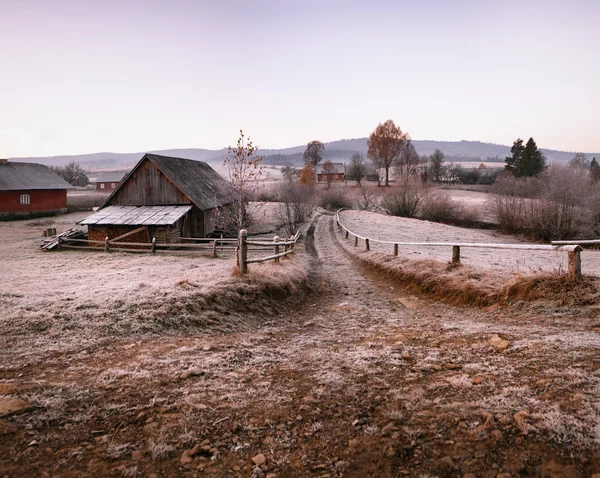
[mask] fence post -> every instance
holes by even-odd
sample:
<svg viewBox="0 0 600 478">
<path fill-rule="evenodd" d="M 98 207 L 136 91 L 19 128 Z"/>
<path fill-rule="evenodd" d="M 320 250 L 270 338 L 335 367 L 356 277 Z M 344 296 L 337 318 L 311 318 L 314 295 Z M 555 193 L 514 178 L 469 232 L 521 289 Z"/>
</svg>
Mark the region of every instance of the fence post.
<svg viewBox="0 0 600 478">
<path fill-rule="evenodd" d="M 370 251 L 370 249 L 369 238 L 365 238 L 365 245 L 366 251 Z"/>
<path fill-rule="evenodd" d="M 355 236 L 354 241 L 354 247 L 357 247 L 358 245 L 358 236 Z"/>
<path fill-rule="evenodd" d="M 154 254 L 156 249 L 156 241 L 155 237 L 152 238 L 151 249 L 151 253 Z"/>
<path fill-rule="evenodd" d="M 239 264 L 240 272 L 242 275 L 247 273 L 248 269 L 247 258 L 247 229 L 241 229 L 239 233 L 238 252 L 239 250 Z"/>
<path fill-rule="evenodd" d="M 582 250 L 581 246 L 577 246 L 574 250 L 568 252 L 568 261 L 569 275 L 571 279 L 576 280 L 582 280 L 581 265 L 581 256 L 580 254 Z"/>
<path fill-rule="evenodd" d="M 349 233 L 347 229 L 345 233 L 345 238 L 348 239 L 349 235 Z"/>
<path fill-rule="evenodd" d="M 108 243 L 109 239 L 108 237 L 109 236 L 105 237 L 104 246 L 104 252 L 108 252 L 109 248 L 109 241 Z"/>
<path fill-rule="evenodd" d="M 280 248 L 279 244 L 278 243 L 280 239 L 279 236 L 274 236 L 274 240 L 273 238 L 275 244 L 274 251 L 275 254 L 279 254 Z M 279 263 L 279 257 L 276 257 L 274 260 L 275 263 Z"/>
<path fill-rule="evenodd" d="M 452 246 L 452 263 L 455 264 L 460 264 L 460 246 Z"/>
<path fill-rule="evenodd" d="M 398 256 L 398 252 L 400 251 L 398 251 L 399 247 L 398 244 L 394 244 L 393 250 L 394 256 Z"/>
<path fill-rule="evenodd" d="M 213 247 L 211 257 L 215 258 L 217 255 L 216 248 L 217 250 L 217 240 L 216 238 L 213 242 Z"/>
</svg>

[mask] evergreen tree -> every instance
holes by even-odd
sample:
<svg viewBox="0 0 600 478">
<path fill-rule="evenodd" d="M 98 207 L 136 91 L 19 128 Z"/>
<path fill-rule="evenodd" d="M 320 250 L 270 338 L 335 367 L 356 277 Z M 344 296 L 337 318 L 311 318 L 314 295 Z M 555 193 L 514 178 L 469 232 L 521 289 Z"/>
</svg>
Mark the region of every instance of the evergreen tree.
<svg viewBox="0 0 600 478">
<path fill-rule="evenodd" d="M 522 139 L 518 138 L 513 144 L 510 151 L 512 156 L 505 158 L 506 165 L 505 169 L 511 172 L 516 176 L 516 171 L 522 159 L 524 148 Z"/>
<path fill-rule="evenodd" d="M 517 171 L 517 177 L 524 176 L 536 176 L 543 172 L 547 168 L 546 159 L 542 152 L 538 148 L 533 138 L 530 138 L 527 143 L 524 150 L 522 160 Z"/>
<path fill-rule="evenodd" d="M 524 147 L 523 142 L 519 137 L 513 144 L 511 151 L 512 156 L 505 158 L 506 165 L 505 169 L 512 172 L 515 177 L 536 176 L 543 172 L 547 166 L 545 157 L 537 146 L 533 138 L 529 139 Z"/>
<path fill-rule="evenodd" d="M 596 182 L 600 182 L 600 166 L 596 160 L 597 159 L 593 158 L 590 165 L 590 175 L 592 179 L 592 181 Z"/>
</svg>

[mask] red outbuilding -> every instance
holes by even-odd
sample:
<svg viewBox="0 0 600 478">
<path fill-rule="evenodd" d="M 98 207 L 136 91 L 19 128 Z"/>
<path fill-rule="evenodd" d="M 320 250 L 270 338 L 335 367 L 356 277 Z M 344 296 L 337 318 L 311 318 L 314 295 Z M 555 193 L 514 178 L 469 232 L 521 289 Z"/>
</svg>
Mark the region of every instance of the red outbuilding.
<svg viewBox="0 0 600 478">
<path fill-rule="evenodd" d="M 0 159 L 0 219 L 7 219 L 59 214 L 67 212 L 67 189 L 74 189 L 70 184 L 45 165 L 33 163 L 14 162 Z"/>
</svg>

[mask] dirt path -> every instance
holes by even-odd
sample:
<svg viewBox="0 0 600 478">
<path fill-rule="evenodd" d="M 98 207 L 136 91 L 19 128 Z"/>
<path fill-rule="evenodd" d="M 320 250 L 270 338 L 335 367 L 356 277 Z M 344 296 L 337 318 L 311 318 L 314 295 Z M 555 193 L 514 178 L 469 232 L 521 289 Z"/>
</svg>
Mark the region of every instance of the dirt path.
<svg viewBox="0 0 600 478">
<path fill-rule="evenodd" d="M 0 381 L 42 383 L 44 388 L 19 392 L 34 405 L 34 412 L 8 419 L 19 427 L 18 433 L 0 436 L 0 468 L 5 476 L 154 476 L 429 476 L 516 476 L 523 474 L 546 476 L 589 476 L 600 471 L 600 456 L 596 451 L 600 437 L 598 398 L 600 391 L 598 351 L 600 345 L 598 312 L 575 310 L 472 310 L 454 308 L 405 294 L 402 290 L 360 268 L 338 243 L 331 216 L 321 216 L 314 230 L 315 273 L 319 291 L 304 308 L 268 321 L 251 332 L 223 335 L 199 335 L 141 341 L 121 339 L 99 348 L 66 355 L 57 353 L 38 364 L 0 372 Z M 505 348 L 490 346 L 490 336 L 495 333 L 508 341 Z"/>
</svg>

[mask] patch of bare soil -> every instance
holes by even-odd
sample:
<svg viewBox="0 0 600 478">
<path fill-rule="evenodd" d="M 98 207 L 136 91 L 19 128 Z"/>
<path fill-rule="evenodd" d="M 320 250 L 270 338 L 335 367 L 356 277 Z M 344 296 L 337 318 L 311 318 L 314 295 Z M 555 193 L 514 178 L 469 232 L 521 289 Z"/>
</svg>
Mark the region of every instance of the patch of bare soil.
<svg viewBox="0 0 600 478">
<path fill-rule="evenodd" d="M 315 221 L 313 266 L 319 291 L 299 306 L 263 321 L 253 318 L 253 329 L 227 333 L 197 330 L 176 336 L 141 338 L 128 332 L 90 350 L 43 353 L 37 361 L 0 362 L 0 382 L 7 384 L 4 397 L 24 399 L 33 410 L 2 418 L 9 431 L 0 437 L 0 468 L 4 476 L 268 476 L 474 476 L 589 476 L 600 471 L 600 371 L 600 320 L 590 305 L 559 306 L 541 302 L 503 308 L 477 309 L 451 307 L 411 293 L 382 276 L 361 267 L 341 246 L 330 215 Z"/>
</svg>

